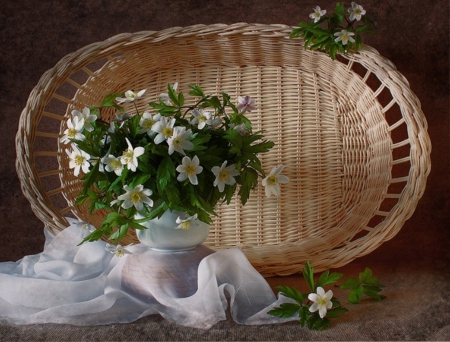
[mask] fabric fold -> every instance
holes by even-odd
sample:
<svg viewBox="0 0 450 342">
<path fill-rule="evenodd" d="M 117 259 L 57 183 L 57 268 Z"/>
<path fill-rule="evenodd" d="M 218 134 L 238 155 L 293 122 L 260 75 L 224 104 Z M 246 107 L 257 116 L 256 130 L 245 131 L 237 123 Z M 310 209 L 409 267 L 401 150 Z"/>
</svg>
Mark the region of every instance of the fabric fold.
<svg viewBox="0 0 450 342">
<path fill-rule="evenodd" d="M 69 218 L 70 226 L 56 236 L 45 230 L 46 242 L 43 253 L 25 257 L 18 261 L 0 263 L 0 319 L 17 324 L 62 323 L 77 325 L 94 325 L 131 322 L 148 315 L 157 314 L 172 322 L 187 326 L 206 329 L 227 317 L 226 312 L 229 308 L 233 319 L 239 324 L 265 324 L 285 322 L 293 319 L 282 319 L 266 314 L 270 309 L 284 301 L 283 297 L 277 299 L 267 282 L 251 265 L 241 250 L 234 248 L 215 252 L 202 245 L 190 251 L 168 253 L 154 251 L 141 244 L 126 248 L 133 253 L 119 258 L 105 250 L 106 242 L 98 241 L 77 246 L 88 233 L 78 221 Z"/>
</svg>

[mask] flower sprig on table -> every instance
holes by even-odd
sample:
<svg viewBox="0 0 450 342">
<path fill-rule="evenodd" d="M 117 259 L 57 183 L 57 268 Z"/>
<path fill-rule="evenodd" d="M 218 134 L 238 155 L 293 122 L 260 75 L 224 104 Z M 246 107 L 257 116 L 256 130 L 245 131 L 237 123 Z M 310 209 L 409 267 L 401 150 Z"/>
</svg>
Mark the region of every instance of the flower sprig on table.
<svg viewBox="0 0 450 342">
<path fill-rule="evenodd" d="M 308 260 L 302 272 L 304 278 L 311 292 L 304 295 L 294 287 L 282 286 L 278 286 L 277 289 L 282 296 L 288 298 L 288 302 L 283 303 L 279 306 L 269 311 L 268 314 L 282 318 L 288 318 L 298 315 L 301 326 L 306 326 L 312 330 L 321 330 L 332 325 L 329 318 L 336 318 L 349 311 L 347 308 L 343 307 L 337 298 L 333 296 L 332 290 L 325 291 L 324 286 L 334 284 L 344 275 L 336 272 L 330 274 L 328 270 L 321 274 L 316 283 L 314 280 L 314 269 Z M 347 300 L 353 304 L 359 304 L 362 297 L 364 295 L 377 300 L 381 300 L 387 298 L 379 294 L 382 290 L 384 286 L 372 274 L 371 268 L 366 268 L 365 271 L 360 273 L 358 278 L 348 278 L 338 287 L 344 290 L 350 290 Z"/>
<path fill-rule="evenodd" d="M 300 22 L 297 28 L 293 29 L 290 38 L 301 36 L 305 39 L 305 48 L 312 50 L 321 50 L 329 54 L 332 59 L 336 59 L 337 53 L 340 52 L 345 54 L 352 50 L 357 52 L 363 44 L 361 33 L 375 33 L 376 26 L 372 19 L 367 15 L 363 7 L 354 2 L 351 3 L 351 7 L 347 9 L 347 14 L 345 11 L 343 2 L 336 3 L 334 13 L 327 17 L 327 11 L 322 9 L 318 6 L 312 10 L 315 11 L 309 15 L 313 22 Z M 361 20 L 362 24 L 357 25 Z"/>
<path fill-rule="evenodd" d="M 280 174 L 284 166 L 275 166 L 267 177 L 258 156 L 269 151 L 274 145 L 273 141 L 266 140 L 261 131 L 253 131 L 252 123 L 244 114 L 255 109 L 255 101 L 247 96 L 238 96 L 237 105 L 232 103 L 228 94 L 224 93 L 219 96 L 205 94 L 202 88 L 196 85 L 189 85 L 189 94 L 196 100 L 191 104 L 186 104 L 184 95 L 181 91 L 177 92 L 177 85 L 168 84 L 167 92 L 160 95 L 158 101 L 148 103 L 155 113 L 139 110 L 136 102 L 142 98 L 146 90 L 135 92 L 131 90 L 106 96 L 101 105 L 72 111 L 72 117 L 67 120 L 67 127 L 60 141 L 68 146 L 66 150 L 69 160 L 69 167 L 74 170 L 74 174 L 83 180 L 82 188 L 76 200 L 77 205 L 87 204 L 90 214 L 103 208 L 110 211 L 99 228 L 90 233 L 82 242 L 97 240 L 105 236 L 116 244 L 123 238 L 129 229 L 146 229 L 141 223 L 145 220 L 161 217 L 166 210 L 173 210 L 188 213 L 190 222 L 179 222 L 178 228 L 188 230 L 192 221 L 199 220 L 211 224 L 216 204 L 222 202 L 230 203 L 236 192 L 244 206 L 260 177 L 267 196 L 280 195 L 280 184 L 287 183 L 289 178 Z M 102 110 L 107 107 L 117 109 L 116 117 L 111 123 L 104 120 Z M 130 114 L 124 110 L 123 104 L 127 104 L 134 113 Z M 137 212 L 146 219 L 134 219 Z"/>
</svg>

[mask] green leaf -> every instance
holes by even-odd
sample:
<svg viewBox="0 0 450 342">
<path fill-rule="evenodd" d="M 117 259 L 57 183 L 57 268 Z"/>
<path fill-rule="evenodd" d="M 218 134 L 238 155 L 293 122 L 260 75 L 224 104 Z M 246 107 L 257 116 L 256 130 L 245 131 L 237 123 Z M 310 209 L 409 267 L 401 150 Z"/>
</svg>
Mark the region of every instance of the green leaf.
<svg viewBox="0 0 450 342">
<path fill-rule="evenodd" d="M 316 287 L 323 286 L 335 283 L 343 276 L 343 274 L 334 272 L 330 275 L 329 276 L 329 271 L 327 270 L 321 275 L 316 285 Z"/>
<path fill-rule="evenodd" d="M 294 287 L 283 286 L 279 286 L 278 285 L 277 290 L 286 297 L 290 298 L 296 301 L 300 304 L 305 300 L 305 297 Z"/>
<path fill-rule="evenodd" d="M 124 238 L 124 237 L 128 231 L 129 227 L 128 223 L 121 225 L 114 233 L 109 236 L 109 239 L 115 241 L 119 241 Z"/>
<path fill-rule="evenodd" d="M 204 98 L 205 96 L 205 95 L 201 87 L 194 84 L 187 85 L 192 89 L 189 93 L 189 95 L 196 97 L 199 97 Z"/>
<path fill-rule="evenodd" d="M 343 307 L 338 307 L 327 311 L 327 317 L 330 318 L 337 318 L 343 314 L 345 314 L 349 310 Z"/>
<path fill-rule="evenodd" d="M 85 203 L 86 203 L 87 200 L 90 199 L 90 196 L 86 195 L 79 195 L 76 200 L 75 203 L 77 205 L 81 205 Z"/>
<path fill-rule="evenodd" d="M 79 246 L 86 242 L 93 242 L 101 239 L 103 235 L 103 231 L 99 229 L 97 229 L 84 238 L 78 245 Z"/>
<path fill-rule="evenodd" d="M 175 166 L 172 160 L 168 155 L 167 157 L 166 157 L 162 160 L 157 169 L 158 189 L 161 192 L 165 191 L 165 190 L 167 186 L 175 175 Z"/>
<path fill-rule="evenodd" d="M 359 273 L 359 278 L 360 282 L 364 282 L 372 277 L 372 272 L 370 268 L 366 267 L 364 272 Z"/>
<path fill-rule="evenodd" d="M 355 288 L 359 285 L 359 281 L 355 278 L 348 278 L 350 279 L 346 279 L 339 287 L 344 290 L 351 290 Z"/>
<path fill-rule="evenodd" d="M 326 328 L 330 327 L 332 325 L 329 319 L 327 318 L 323 318 L 316 322 L 314 329 L 321 331 L 325 329 Z"/>
<path fill-rule="evenodd" d="M 320 316 L 318 312 L 317 312 L 313 314 L 312 314 L 308 320 L 307 325 L 309 329 L 314 330 L 322 330 L 326 328 L 327 327 L 331 326 L 331 322 L 326 318 L 320 318 Z"/>
<path fill-rule="evenodd" d="M 225 134 L 224 137 L 226 139 L 232 144 L 238 148 L 241 149 L 243 148 L 243 139 L 242 137 L 237 130 L 233 129 L 228 129 Z"/>
<path fill-rule="evenodd" d="M 376 29 L 377 27 L 376 25 L 371 18 L 365 15 L 362 16 L 362 21 L 365 22 L 369 23 L 372 27 Z"/>
<path fill-rule="evenodd" d="M 163 201 L 156 207 L 152 208 L 152 209 L 145 219 L 141 220 L 144 221 L 156 218 L 157 217 L 161 217 L 163 214 L 168 208 L 167 204 Z M 137 220 L 137 222 L 140 222 L 140 220 Z"/>
<path fill-rule="evenodd" d="M 112 212 L 107 215 L 108 216 L 104 219 L 103 223 L 109 224 L 115 222 L 119 222 L 123 219 L 123 215 L 119 213 L 115 212 Z"/>
<path fill-rule="evenodd" d="M 355 51 L 359 51 L 360 47 L 361 49 L 362 43 L 362 39 L 361 35 L 357 33 L 355 37 L 354 49 Z"/>
<path fill-rule="evenodd" d="M 181 108 L 184 104 L 185 99 L 183 93 L 180 92 L 178 95 L 178 103 Z"/>
<path fill-rule="evenodd" d="M 168 88 L 167 86 L 168 91 L 168 95 L 170 99 L 175 106 L 180 106 L 179 103 L 178 97 L 175 90 L 174 89 L 172 85 L 168 84 Z"/>
<path fill-rule="evenodd" d="M 302 272 L 303 276 L 307 283 L 311 291 L 311 292 L 315 292 L 316 288 L 314 284 L 314 268 L 311 267 L 309 260 L 306 262 Z"/>
<path fill-rule="evenodd" d="M 282 318 L 288 318 L 293 316 L 297 314 L 297 313 L 300 309 L 300 305 L 292 303 L 282 303 L 280 306 L 273 309 L 268 312 L 268 314 Z"/>
<path fill-rule="evenodd" d="M 363 293 L 368 296 L 372 298 L 377 300 L 381 300 L 382 299 L 378 292 L 371 289 L 369 289 L 364 286 L 363 287 Z"/>
<path fill-rule="evenodd" d="M 345 16 L 344 3 L 342 2 L 337 2 L 335 6 L 335 13 L 336 13 L 343 16 L 344 14 Z"/>
<path fill-rule="evenodd" d="M 84 179 L 83 185 L 83 189 L 81 193 L 82 194 L 86 194 L 88 190 L 94 183 L 96 181 L 102 178 L 104 176 L 100 173 L 99 169 L 100 163 L 97 161 L 93 166 L 89 172 L 82 177 L 83 181 Z"/>
<path fill-rule="evenodd" d="M 253 169 L 249 168 L 246 168 L 240 173 L 242 185 L 240 191 L 239 189 L 239 194 L 241 198 L 241 202 L 244 206 L 245 205 L 250 195 L 250 191 L 258 184 L 258 176 L 257 172 Z"/>
<path fill-rule="evenodd" d="M 337 52 L 338 48 L 338 45 L 337 44 L 333 44 L 330 49 L 329 53 L 331 58 L 334 60 L 336 59 Z"/>
<path fill-rule="evenodd" d="M 308 321 L 308 320 L 311 315 L 311 314 L 309 311 L 309 306 L 305 305 L 303 306 L 302 306 L 299 312 L 299 318 L 300 316 L 299 323 L 303 328 Z"/>
<path fill-rule="evenodd" d="M 361 298 L 363 294 L 363 289 L 362 285 L 358 285 L 353 289 L 350 292 L 348 296 L 348 301 L 351 303 L 356 304 L 360 303 Z"/>
<path fill-rule="evenodd" d="M 311 26 L 311 24 L 307 22 L 301 22 L 297 25 L 302 28 L 307 28 Z"/>
<path fill-rule="evenodd" d="M 137 187 L 136 186 L 144 184 L 151 176 L 150 174 L 141 174 L 137 176 L 136 176 L 130 184 L 129 186 L 133 188 Z"/>
</svg>

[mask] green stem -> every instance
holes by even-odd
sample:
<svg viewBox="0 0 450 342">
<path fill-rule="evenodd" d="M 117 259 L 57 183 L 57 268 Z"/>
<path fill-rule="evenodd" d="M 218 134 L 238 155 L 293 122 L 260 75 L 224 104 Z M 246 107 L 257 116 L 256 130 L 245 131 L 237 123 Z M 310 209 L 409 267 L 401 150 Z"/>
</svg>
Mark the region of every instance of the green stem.
<svg viewBox="0 0 450 342">
<path fill-rule="evenodd" d="M 187 108 L 182 117 L 182 119 L 184 119 L 188 112 L 194 110 L 192 109 L 196 109 L 198 106 L 199 105 L 210 97 L 210 95 L 208 95 L 202 98 L 196 103 L 192 106 L 186 106 L 178 108 L 181 109 Z"/>
<path fill-rule="evenodd" d="M 139 111 L 137 105 L 136 106 L 136 101 L 133 101 L 134 106 L 136 111 L 136 114 L 139 115 Z"/>
</svg>

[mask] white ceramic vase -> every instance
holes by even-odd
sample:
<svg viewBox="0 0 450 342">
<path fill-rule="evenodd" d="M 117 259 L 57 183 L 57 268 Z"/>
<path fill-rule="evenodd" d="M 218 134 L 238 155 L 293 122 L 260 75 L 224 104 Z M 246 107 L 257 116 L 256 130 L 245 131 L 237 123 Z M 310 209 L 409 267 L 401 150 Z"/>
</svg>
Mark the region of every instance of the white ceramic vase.
<svg viewBox="0 0 450 342">
<path fill-rule="evenodd" d="M 204 222 L 198 221 L 193 222 L 189 230 L 185 230 L 177 228 L 178 224 L 176 222 L 177 218 L 186 219 L 188 215 L 182 212 L 167 210 L 161 217 L 146 221 L 140 224 L 148 228 L 144 230 L 136 230 L 137 236 L 141 243 L 150 247 L 156 251 L 170 252 L 191 250 L 206 240 L 209 232 L 210 226 Z M 144 216 L 137 214 L 135 219 L 142 219 Z"/>
</svg>

